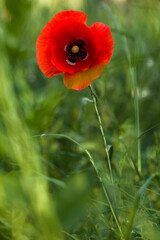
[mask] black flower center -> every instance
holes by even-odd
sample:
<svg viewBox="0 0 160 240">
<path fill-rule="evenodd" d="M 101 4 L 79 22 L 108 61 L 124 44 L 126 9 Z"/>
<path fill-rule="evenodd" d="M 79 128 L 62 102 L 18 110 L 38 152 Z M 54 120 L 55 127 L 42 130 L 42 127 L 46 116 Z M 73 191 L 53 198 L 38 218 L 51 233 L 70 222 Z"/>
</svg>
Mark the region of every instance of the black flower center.
<svg viewBox="0 0 160 240">
<path fill-rule="evenodd" d="M 66 47 L 66 54 L 69 62 L 71 63 L 75 63 L 79 60 L 85 60 L 86 57 L 87 59 L 87 53 L 85 47 L 83 47 L 87 44 L 82 40 L 73 40 L 73 41 L 69 43 Z"/>
</svg>

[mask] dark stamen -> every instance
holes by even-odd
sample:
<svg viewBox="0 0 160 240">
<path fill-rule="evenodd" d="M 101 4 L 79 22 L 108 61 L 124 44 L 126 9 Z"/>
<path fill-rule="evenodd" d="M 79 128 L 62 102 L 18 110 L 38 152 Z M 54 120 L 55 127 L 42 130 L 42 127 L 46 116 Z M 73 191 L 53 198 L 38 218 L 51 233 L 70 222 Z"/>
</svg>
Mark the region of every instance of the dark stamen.
<svg viewBox="0 0 160 240">
<path fill-rule="evenodd" d="M 72 63 L 76 63 L 76 61 L 85 59 L 87 55 L 86 49 L 83 47 L 87 44 L 82 40 L 73 40 L 67 45 L 66 50 L 66 54 L 68 58 L 68 61 Z M 73 46 L 77 46 L 79 47 L 79 51 L 76 53 L 73 52 L 72 49 Z"/>
<path fill-rule="evenodd" d="M 75 58 L 71 57 L 72 58 L 68 58 L 68 59 L 71 63 L 75 63 L 76 62 Z"/>
<path fill-rule="evenodd" d="M 81 51 L 80 56 L 81 56 L 81 60 L 82 59 L 86 58 L 87 54 L 86 51 Z"/>
<path fill-rule="evenodd" d="M 78 40 L 77 42 L 77 46 L 82 47 L 86 45 L 86 43 L 82 40 Z"/>
</svg>

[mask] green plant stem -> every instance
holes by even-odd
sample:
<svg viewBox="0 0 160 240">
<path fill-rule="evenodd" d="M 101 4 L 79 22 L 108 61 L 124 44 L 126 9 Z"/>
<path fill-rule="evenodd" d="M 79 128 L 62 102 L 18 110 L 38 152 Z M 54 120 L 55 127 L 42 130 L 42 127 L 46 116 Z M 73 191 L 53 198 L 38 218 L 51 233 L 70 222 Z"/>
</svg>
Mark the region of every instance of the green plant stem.
<svg viewBox="0 0 160 240">
<path fill-rule="evenodd" d="M 102 137 L 104 143 L 105 151 L 108 161 L 108 165 L 110 173 L 110 176 L 112 184 L 113 184 L 113 179 L 111 166 L 109 154 L 107 147 L 107 144 L 103 129 L 101 117 L 98 110 L 97 103 L 98 98 L 91 85 L 89 87 L 92 97 L 95 109 L 97 116 Z M 107 192 L 104 184 L 102 180 L 98 170 L 95 164 L 95 162 L 93 165 L 97 174 L 98 177 L 102 185 L 103 190 L 106 198 L 109 204 L 111 211 L 116 223 L 118 228 L 121 235 L 122 240 L 123 238 L 123 234 L 121 228 L 119 224 L 113 208 L 111 203 Z"/>
<path fill-rule="evenodd" d="M 109 153 L 107 148 L 107 144 L 106 139 L 104 133 L 103 127 L 102 125 L 102 121 L 98 110 L 97 103 L 97 99 L 98 99 L 95 92 L 94 91 L 91 85 L 89 85 L 89 87 L 92 97 L 94 105 L 94 106 L 97 116 L 99 124 L 99 126 L 101 133 L 104 144 L 106 156 L 107 156 L 108 164 L 110 175 L 111 181 L 113 185 L 113 178 L 111 165 Z"/>
</svg>

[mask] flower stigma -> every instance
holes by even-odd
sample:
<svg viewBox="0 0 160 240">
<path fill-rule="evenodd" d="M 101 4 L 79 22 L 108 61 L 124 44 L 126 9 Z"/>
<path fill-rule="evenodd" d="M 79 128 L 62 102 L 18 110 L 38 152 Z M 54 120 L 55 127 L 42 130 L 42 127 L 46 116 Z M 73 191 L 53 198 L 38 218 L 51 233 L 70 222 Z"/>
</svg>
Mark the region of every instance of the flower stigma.
<svg viewBox="0 0 160 240">
<path fill-rule="evenodd" d="M 78 53 L 80 49 L 79 48 L 77 45 L 74 45 L 71 49 L 72 53 L 76 53 L 74 54 Z"/>
</svg>

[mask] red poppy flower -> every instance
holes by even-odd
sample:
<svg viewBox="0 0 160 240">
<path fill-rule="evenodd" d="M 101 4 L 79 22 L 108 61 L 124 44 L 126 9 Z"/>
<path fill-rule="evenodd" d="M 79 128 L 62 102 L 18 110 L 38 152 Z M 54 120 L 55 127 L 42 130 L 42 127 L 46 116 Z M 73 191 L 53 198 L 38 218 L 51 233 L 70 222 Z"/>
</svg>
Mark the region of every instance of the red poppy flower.
<svg viewBox="0 0 160 240">
<path fill-rule="evenodd" d="M 51 21 L 46 24 L 38 38 L 36 43 L 37 53 L 37 61 L 41 70 L 47 77 L 51 77 L 59 74 L 64 73 L 64 83 L 67 88 L 72 89 L 80 90 L 86 87 L 92 83 L 92 81 L 100 76 L 104 69 L 106 64 L 108 64 L 111 58 L 113 50 L 113 40 L 112 35 L 108 26 L 102 23 L 96 22 L 89 28 L 86 23 L 87 17 L 83 12 L 75 11 L 62 11 L 54 16 Z"/>
</svg>

